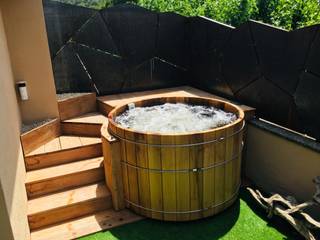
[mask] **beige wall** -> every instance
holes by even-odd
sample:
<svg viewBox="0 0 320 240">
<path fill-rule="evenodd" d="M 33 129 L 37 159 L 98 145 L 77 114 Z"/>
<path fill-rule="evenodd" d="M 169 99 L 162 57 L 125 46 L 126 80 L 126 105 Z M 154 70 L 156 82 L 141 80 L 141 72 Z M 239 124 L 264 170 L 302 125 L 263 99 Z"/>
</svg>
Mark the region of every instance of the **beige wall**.
<svg viewBox="0 0 320 240">
<path fill-rule="evenodd" d="M 246 175 L 265 191 L 270 192 L 277 192 L 282 194 L 295 196 L 299 201 L 310 200 L 315 191 L 315 187 L 312 181 L 313 178 L 320 175 L 320 153 L 311 150 L 301 145 L 287 140 L 272 133 L 260 129 L 254 126 L 250 125 L 248 126 L 247 141 L 247 146 L 244 159 L 246 168 Z M 320 219 L 320 211 L 318 211 L 315 216 Z"/>
<path fill-rule="evenodd" d="M 56 117 L 58 116 L 58 110 L 56 100 L 55 89 L 51 64 L 43 13 L 42 0 L 1 0 L 0 3 L 2 9 L 5 27 L 12 64 L 13 73 L 15 81 L 26 80 L 30 98 L 28 101 L 19 101 L 21 112 L 21 118 L 24 123 L 28 123 L 35 120 L 39 120 Z"/>
<path fill-rule="evenodd" d="M 25 171 L 24 162 L 20 140 L 20 120 L 18 106 L 14 87 L 14 83 L 6 39 L 2 19 L 2 10 L 0 7 L 0 124 L 1 128 L 0 141 L 0 209 L 0 239 L 2 240 L 12 239 L 21 240 L 29 238 L 29 228 L 27 222 L 27 200 L 24 183 L 25 181 Z M 6 209 L 3 208 L 4 205 Z"/>
</svg>

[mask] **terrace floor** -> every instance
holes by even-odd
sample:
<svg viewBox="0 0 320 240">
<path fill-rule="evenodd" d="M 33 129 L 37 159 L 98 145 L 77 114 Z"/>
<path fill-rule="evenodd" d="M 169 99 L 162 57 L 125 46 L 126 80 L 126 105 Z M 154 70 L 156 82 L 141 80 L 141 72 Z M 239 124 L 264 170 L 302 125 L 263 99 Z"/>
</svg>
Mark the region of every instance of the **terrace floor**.
<svg viewBox="0 0 320 240">
<path fill-rule="evenodd" d="M 282 239 L 291 240 L 297 240 L 302 239 L 296 231 L 291 228 L 288 224 L 278 217 L 273 217 L 271 220 L 266 218 L 266 214 L 254 201 L 247 190 L 243 188 L 241 191 L 239 200 L 227 210 L 216 216 L 202 220 L 183 223 L 163 222 L 147 219 L 132 223 L 106 231 L 97 233 L 81 238 L 80 240 L 160 240 L 175 240 L 179 239 L 188 240 L 214 240 L 218 239 L 229 240 L 270 240 L 278 240 Z"/>
</svg>

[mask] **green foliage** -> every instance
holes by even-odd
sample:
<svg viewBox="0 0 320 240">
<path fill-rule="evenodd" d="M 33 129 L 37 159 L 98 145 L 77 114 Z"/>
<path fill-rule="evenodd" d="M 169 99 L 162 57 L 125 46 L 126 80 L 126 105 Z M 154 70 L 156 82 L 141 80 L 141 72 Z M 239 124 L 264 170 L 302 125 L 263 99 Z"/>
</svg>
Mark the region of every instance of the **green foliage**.
<svg viewBox="0 0 320 240">
<path fill-rule="evenodd" d="M 87 7 L 97 9 L 101 9 L 106 7 L 112 4 L 113 2 L 113 0 L 54 0 L 56 1 L 69 4 L 76 5 L 84 7 Z"/>
<path fill-rule="evenodd" d="M 260 12 L 258 19 L 271 24 L 290 30 L 319 23 L 320 23 L 320 6 L 318 0 L 260 0 L 259 6 Z"/>
<path fill-rule="evenodd" d="M 238 26 L 249 19 L 257 20 L 290 30 L 302 27 L 320 23 L 320 7 L 319 0 L 55 0 L 62 2 L 98 9 L 126 2 L 134 3 L 149 9 L 163 12 L 172 11 L 187 16 L 195 16 L 197 15 L 206 16 L 218 21 L 235 26 Z"/>
</svg>

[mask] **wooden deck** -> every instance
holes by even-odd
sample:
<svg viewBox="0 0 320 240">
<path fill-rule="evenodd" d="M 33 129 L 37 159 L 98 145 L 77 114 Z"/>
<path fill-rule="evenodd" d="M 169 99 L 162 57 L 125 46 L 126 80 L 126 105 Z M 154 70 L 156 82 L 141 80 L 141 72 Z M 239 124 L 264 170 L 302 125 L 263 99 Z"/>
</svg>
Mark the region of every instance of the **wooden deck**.
<svg viewBox="0 0 320 240">
<path fill-rule="evenodd" d="M 233 102 L 229 100 L 207 92 L 192 87 L 186 86 L 182 86 L 180 87 L 170 88 L 154 90 L 137 92 L 120 94 L 111 95 L 99 97 L 97 98 L 98 102 L 98 107 L 99 111 L 107 115 L 111 110 L 120 105 L 123 105 L 132 102 L 138 101 L 149 98 L 168 97 L 195 97 L 214 98 L 224 100 L 233 103 Z M 234 103 L 244 110 L 247 119 L 253 117 L 255 112 L 255 109 L 251 107 L 245 105 Z"/>
<path fill-rule="evenodd" d="M 94 112 L 90 112 L 76 117 L 65 120 L 63 122 L 81 123 L 94 124 L 103 124 L 106 120 L 107 122 L 107 117 L 101 114 L 102 113 Z"/>
<path fill-rule="evenodd" d="M 110 209 L 90 215 L 61 223 L 47 228 L 34 231 L 31 234 L 31 240 L 56 240 L 75 239 L 88 234 L 93 233 L 100 231 L 109 229 L 129 223 L 141 220 L 143 217 L 137 215 L 128 210 L 117 211 Z"/>
<path fill-rule="evenodd" d="M 61 136 L 55 138 L 47 143 L 44 144 L 39 147 L 33 151 L 27 154 L 26 155 L 26 156 L 30 156 L 49 153 L 57 151 L 65 150 L 78 147 L 85 146 L 90 144 L 101 143 L 101 139 L 99 138 L 89 137 L 69 136 Z"/>
<path fill-rule="evenodd" d="M 107 127 L 107 114 L 116 106 L 143 99 L 167 96 L 180 97 L 202 97 L 224 99 L 209 93 L 187 86 L 181 87 L 113 95 L 100 97 L 96 100 L 95 93 L 59 101 L 60 118 L 22 135 L 21 139 L 24 150 L 27 173 L 25 182 L 28 198 L 28 216 L 32 240 L 51 239 L 73 239 L 99 231 L 142 219 L 143 218 L 127 210 L 115 211 L 117 207 L 113 198 L 114 190 L 106 182 L 104 169 L 103 164 L 108 163 L 109 157 L 104 159 L 102 155 L 101 126 Z M 247 118 L 254 116 L 255 109 L 244 105 L 238 105 L 244 110 Z M 108 135 L 106 138 L 112 143 L 114 139 Z"/>
</svg>

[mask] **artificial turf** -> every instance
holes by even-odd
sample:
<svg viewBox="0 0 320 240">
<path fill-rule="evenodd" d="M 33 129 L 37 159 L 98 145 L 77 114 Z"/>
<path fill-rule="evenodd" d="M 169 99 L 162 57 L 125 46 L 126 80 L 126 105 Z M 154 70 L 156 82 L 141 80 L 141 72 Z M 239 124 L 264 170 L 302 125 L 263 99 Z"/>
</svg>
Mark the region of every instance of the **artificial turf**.
<svg viewBox="0 0 320 240">
<path fill-rule="evenodd" d="M 246 190 L 242 189 L 240 193 L 240 197 L 233 206 L 222 213 L 206 219 L 184 223 L 164 222 L 148 219 L 125 225 L 106 231 L 94 234 L 81 238 L 81 240 L 181 240 L 214 240 L 218 239 L 227 240 L 249 240 L 253 239 L 262 240 L 275 240 L 282 239 L 291 240 L 302 239 L 294 229 L 277 216 L 270 219 L 266 219 L 266 214 L 254 201 Z"/>
</svg>

